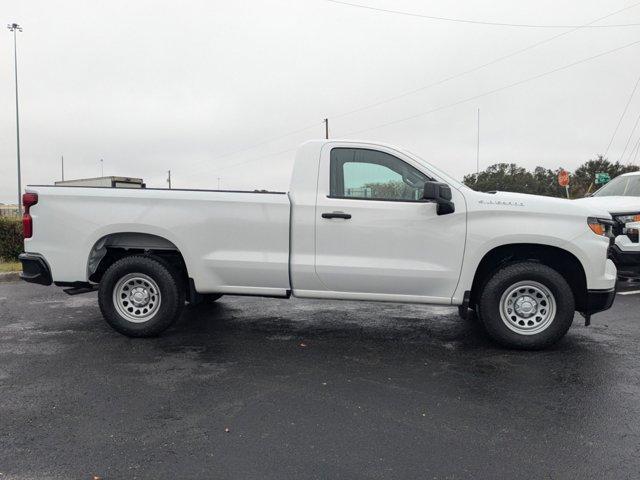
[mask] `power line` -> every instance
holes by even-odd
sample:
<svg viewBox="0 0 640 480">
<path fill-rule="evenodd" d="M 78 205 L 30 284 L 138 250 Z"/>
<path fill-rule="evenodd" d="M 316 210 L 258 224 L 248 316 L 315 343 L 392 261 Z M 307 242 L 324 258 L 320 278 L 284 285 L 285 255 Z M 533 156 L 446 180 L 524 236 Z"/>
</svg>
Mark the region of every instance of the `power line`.
<svg viewBox="0 0 640 480">
<path fill-rule="evenodd" d="M 231 156 L 235 155 L 242 152 L 254 149 L 260 146 L 294 135 L 319 126 L 321 123 L 315 123 L 315 124 L 302 128 L 274 137 L 265 140 L 247 147 L 226 153 L 207 161 L 214 161 Z"/>
<path fill-rule="evenodd" d="M 479 175 L 480 155 L 480 108 L 478 108 L 477 111 L 477 150 L 476 154 L 477 166 L 477 175 Z"/>
<path fill-rule="evenodd" d="M 204 167 L 208 168 L 210 163 L 235 155 L 239 153 L 245 152 L 290 136 L 303 132 L 312 128 L 316 128 L 323 123 L 315 123 L 315 124 L 274 137 L 262 141 L 253 145 L 225 153 L 212 159 L 207 159 Z M 201 171 L 204 169 L 200 167 L 197 171 L 192 169 L 191 173 L 196 173 Z M 206 161 L 200 161 L 195 163 L 195 165 L 201 165 Z M 230 167 L 236 165 L 236 163 L 228 166 Z M 228 167 L 221 167 L 224 169 Z M 240 162 L 241 164 L 246 162 Z"/>
<path fill-rule="evenodd" d="M 513 57 L 581 29 L 591 26 L 595 23 L 640 5 L 640 2 L 636 2 L 630 5 L 593 20 L 583 25 L 567 27 L 572 29 L 534 43 L 528 46 L 462 72 L 455 74 L 432 83 L 367 105 L 331 116 L 333 118 L 339 118 L 385 104 L 393 101 L 428 89 L 475 72 Z M 218 160 L 260 147 L 267 144 L 305 131 L 318 126 L 318 122 L 303 128 L 294 130 L 279 136 L 270 138 L 247 147 L 228 152 L 212 159 L 206 162 L 214 162 Z M 270 154 L 261 157 L 222 167 L 224 169 L 276 155 L 281 152 Z M 280 153 L 285 153 L 296 149 L 294 148 Z M 346 3 L 336 1 L 334 3 Z"/>
<path fill-rule="evenodd" d="M 224 166 L 216 170 L 214 170 L 210 173 L 217 173 L 223 170 L 239 166 L 256 161 L 275 156 L 283 154 L 292 152 L 297 150 L 297 146 L 295 147 L 261 156 L 256 158 L 250 159 L 233 164 Z"/>
<path fill-rule="evenodd" d="M 600 53 L 554 69 L 498 88 L 439 107 L 407 117 L 365 129 L 351 132 L 345 135 L 352 135 L 402 122 L 430 114 L 496 93 L 543 77 L 595 59 L 630 47 L 635 45 L 640 44 L 640 40 Z M 222 167 L 212 172 L 215 173 L 221 170 L 238 166 L 278 155 L 295 151 L 296 147 L 269 154 Z"/>
<path fill-rule="evenodd" d="M 640 112 L 636 120 L 629 136 L 619 160 L 621 162 L 625 154 L 638 125 L 640 121 Z"/>
<path fill-rule="evenodd" d="M 629 163 L 635 163 L 636 161 L 636 159 L 640 150 L 640 137 L 639 137 L 636 143 L 635 148 L 635 153 L 633 156 L 633 161 L 631 161 L 631 156 L 633 155 L 630 155 L 629 159 Z"/>
<path fill-rule="evenodd" d="M 622 12 L 640 5 L 640 1 L 593 20 L 583 25 L 575 27 L 570 30 L 552 36 L 507 54 L 485 63 L 481 64 L 459 73 L 444 78 L 426 85 L 373 103 L 331 116 L 331 118 L 339 118 L 373 108 L 428 89 L 467 75 L 521 54 L 547 43 L 603 20 Z"/>
<path fill-rule="evenodd" d="M 574 27 L 570 30 L 552 36 L 480 65 L 429 84 L 367 105 L 331 116 L 333 118 L 340 118 L 388 103 L 393 101 L 445 83 L 464 76 L 513 57 L 564 36 L 620 13 L 640 5 L 640 2 L 636 2 L 630 5 L 593 20 L 583 25 Z M 228 152 L 206 162 L 212 162 L 254 149 L 267 144 L 302 132 L 318 126 L 317 123 L 303 128 L 292 131 L 276 137 L 270 138 L 247 147 Z"/>
<path fill-rule="evenodd" d="M 618 51 L 640 44 L 640 40 L 622 46 L 577 61 L 542 73 L 498 88 L 439 107 L 423 112 L 372 127 L 348 133 L 347 135 L 351 135 L 392 125 L 430 114 L 474 100 L 520 85 L 569 68 Z"/>
<path fill-rule="evenodd" d="M 460 23 L 490 26 L 510 27 L 531 28 L 573 28 L 577 25 L 561 25 L 531 24 L 505 23 L 499 22 L 474 20 L 455 18 L 435 16 L 395 10 L 379 8 L 365 5 L 347 2 L 339 0 L 325 0 L 332 3 L 385 13 L 422 18 L 433 20 Z M 628 24 L 590 25 L 589 28 L 603 28 L 640 26 L 640 23 L 632 23 Z"/>
<path fill-rule="evenodd" d="M 627 101 L 620 117 L 605 151 L 604 157 L 606 157 L 620 126 L 630 104 L 634 96 L 640 82 L 640 74 L 636 81 L 633 89 Z"/>
<path fill-rule="evenodd" d="M 564 36 L 620 13 L 640 5 L 640 1 L 595 19 L 583 25 L 572 27 L 572 29 L 552 36 L 480 65 L 471 68 L 462 72 L 455 74 L 432 83 L 388 98 L 331 116 L 331 118 L 340 118 L 388 103 L 393 101 L 445 83 L 475 72 L 492 65 L 496 64 Z M 272 142 L 303 132 L 312 128 L 316 128 L 319 124 L 315 124 L 274 137 L 265 140 L 250 146 L 228 152 L 207 161 L 212 162 L 254 149 Z"/>
<path fill-rule="evenodd" d="M 188 175 L 191 176 L 196 173 L 202 172 L 204 170 L 215 173 L 219 171 L 252 162 L 263 158 L 267 158 L 271 156 L 277 155 L 280 153 L 285 153 L 289 151 L 296 150 L 297 147 L 281 152 L 277 152 L 252 159 L 222 166 L 214 170 L 209 170 L 212 168 L 210 162 L 231 156 L 241 152 L 250 150 L 262 145 L 265 145 L 274 141 L 285 138 L 294 134 L 303 132 L 311 128 L 315 128 L 325 124 L 322 122 L 305 128 L 292 131 L 286 134 L 263 141 L 257 144 L 222 155 L 213 159 L 209 160 L 203 166 L 203 161 L 196 162 L 196 169 L 192 169 Z"/>
</svg>

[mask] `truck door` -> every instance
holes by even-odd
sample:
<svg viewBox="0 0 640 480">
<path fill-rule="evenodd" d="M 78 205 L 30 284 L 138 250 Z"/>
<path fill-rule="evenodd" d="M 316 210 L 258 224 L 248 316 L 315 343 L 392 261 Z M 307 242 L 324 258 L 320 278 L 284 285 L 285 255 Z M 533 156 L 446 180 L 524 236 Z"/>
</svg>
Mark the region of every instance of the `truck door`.
<svg viewBox="0 0 640 480">
<path fill-rule="evenodd" d="M 341 147 L 337 144 L 329 144 L 322 150 L 318 183 L 316 217 L 316 273 L 327 291 L 349 293 L 344 297 L 448 303 L 457 285 L 462 263 L 466 231 L 466 207 L 463 197 L 456 189 L 452 188 L 456 211 L 447 215 L 437 215 L 435 204 L 421 200 L 425 180 L 438 180 L 426 173 L 426 168 L 411 158 L 393 150 L 380 147 L 368 148 Z"/>
</svg>

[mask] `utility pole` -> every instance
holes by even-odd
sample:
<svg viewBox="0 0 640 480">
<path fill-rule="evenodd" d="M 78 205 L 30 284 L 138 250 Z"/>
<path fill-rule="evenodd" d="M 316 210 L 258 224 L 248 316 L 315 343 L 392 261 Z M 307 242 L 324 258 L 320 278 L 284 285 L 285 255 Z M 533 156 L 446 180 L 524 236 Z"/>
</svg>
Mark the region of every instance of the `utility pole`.
<svg viewBox="0 0 640 480">
<path fill-rule="evenodd" d="M 172 189 L 171 176 L 171 170 L 168 170 L 168 176 L 167 181 L 169 190 L 170 189 Z"/>
<path fill-rule="evenodd" d="M 16 123 L 16 131 L 17 153 L 17 164 L 18 198 L 18 208 L 20 216 L 22 215 L 22 206 L 21 171 L 20 148 L 19 123 L 18 92 L 17 56 L 17 39 L 16 35 L 17 31 L 22 32 L 22 28 L 18 23 L 7 24 L 7 28 L 13 33 L 14 41 L 14 62 L 15 84 Z"/>
<path fill-rule="evenodd" d="M 477 111 L 477 163 L 477 175 L 479 175 L 480 152 L 480 108 L 478 108 Z"/>
<path fill-rule="evenodd" d="M 104 177 L 104 160 L 102 159 L 100 159 L 101 169 L 101 177 Z"/>
<path fill-rule="evenodd" d="M 326 118 L 324 119 L 325 129 L 325 139 L 329 139 L 329 122 L 328 118 Z"/>
<path fill-rule="evenodd" d="M 61 156 L 61 173 L 62 181 L 64 181 L 64 156 Z"/>
</svg>

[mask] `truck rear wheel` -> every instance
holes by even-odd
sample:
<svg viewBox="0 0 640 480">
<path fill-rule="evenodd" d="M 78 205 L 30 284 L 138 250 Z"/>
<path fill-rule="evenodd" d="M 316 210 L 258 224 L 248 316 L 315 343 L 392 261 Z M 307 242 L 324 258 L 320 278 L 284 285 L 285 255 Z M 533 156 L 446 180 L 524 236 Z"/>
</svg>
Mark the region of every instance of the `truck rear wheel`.
<svg viewBox="0 0 640 480">
<path fill-rule="evenodd" d="M 479 296 L 478 314 L 490 336 L 499 343 L 510 348 L 525 349 L 542 349 L 555 343 L 564 336 L 572 324 L 575 311 L 575 302 L 572 290 L 563 276 L 555 270 L 545 265 L 532 262 L 525 262 L 506 266 L 500 269 L 485 283 Z"/>
<path fill-rule="evenodd" d="M 178 319 L 184 306 L 185 298 L 184 287 L 178 273 L 159 259 L 140 255 L 133 255 L 118 260 L 109 267 L 102 278 L 99 287 L 99 305 L 106 322 L 121 334 L 132 337 L 148 337 L 157 336 Z"/>
</svg>

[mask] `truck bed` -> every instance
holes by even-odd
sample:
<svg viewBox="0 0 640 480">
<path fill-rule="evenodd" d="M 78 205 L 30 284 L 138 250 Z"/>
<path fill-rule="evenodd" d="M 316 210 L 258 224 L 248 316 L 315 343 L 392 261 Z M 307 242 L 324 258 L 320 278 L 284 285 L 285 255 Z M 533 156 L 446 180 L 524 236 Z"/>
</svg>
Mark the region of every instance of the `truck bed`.
<svg viewBox="0 0 640 480">
<path fill-rule="evenodd" d="M 290 202 L 285 192 L 145 189 L 63 186 L 29 186 L 26 191 L 38 193 L 38 203 L 30 209 L 34 227 L 33 237 L 25 241 L 26 252 L 43 254 L 49 264 L 54 282 L 88 281 L 91 258 L 114 233 L 131 232 L 154 239 L 169 248 L 173 245 L 182 255 L 197 289 L 201 293 L 211 292 L 285 296 L 290 289 L 288 271 Z M 39 231 L 46 232 L 46 236 L 38 236 Z"/>
</svg>

